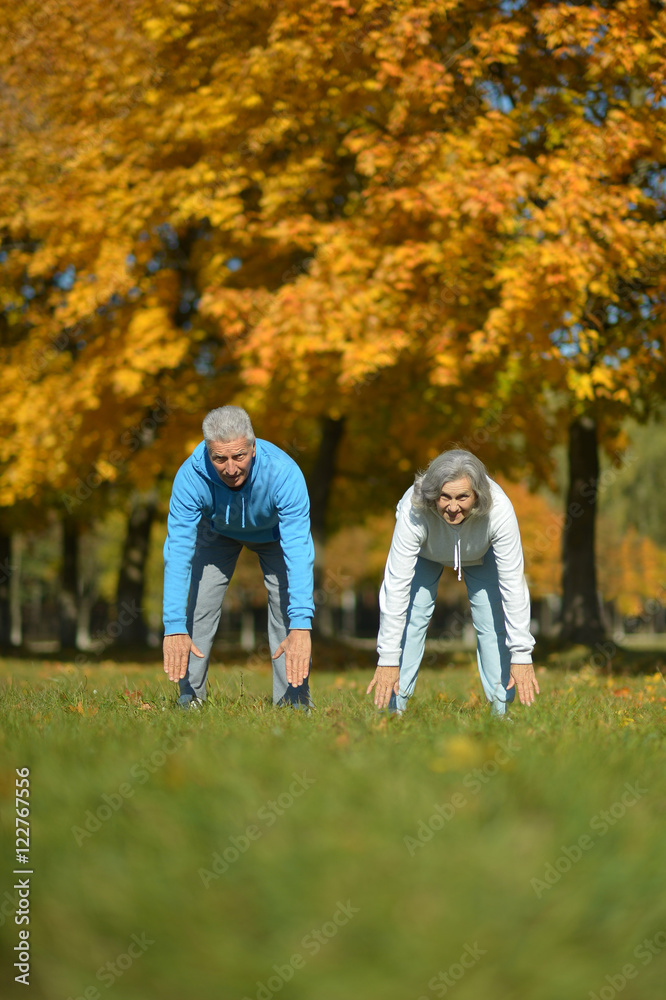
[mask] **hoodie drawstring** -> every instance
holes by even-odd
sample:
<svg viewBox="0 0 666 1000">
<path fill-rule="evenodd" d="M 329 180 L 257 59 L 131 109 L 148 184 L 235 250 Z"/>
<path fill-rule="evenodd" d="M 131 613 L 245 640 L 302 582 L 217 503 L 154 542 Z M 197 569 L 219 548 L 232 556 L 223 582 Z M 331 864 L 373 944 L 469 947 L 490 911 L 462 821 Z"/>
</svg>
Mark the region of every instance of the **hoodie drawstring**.
<svg viewBox="0 0 666 1000">
<path fill-rule="evenodd" d="M 454 550 L 454 570 L 457 570 L 457 578 L 460 582 L 462 578 L 461 573 L 461 542 L 459 534 L 456 539 Z"/>
<path fill-rule="evenodd" d="M 245 528 L 245 504 L 244 497 L 241 497 L 242 505 L 241 516 L 242 528 Z M 226 510 L 226 524 L 228 527 L 230 520 L 230 505 L 231 504 L 227 503 Z M 236 515 L 236 508 L 234 512 L 234 518 Z"/>
</svg>

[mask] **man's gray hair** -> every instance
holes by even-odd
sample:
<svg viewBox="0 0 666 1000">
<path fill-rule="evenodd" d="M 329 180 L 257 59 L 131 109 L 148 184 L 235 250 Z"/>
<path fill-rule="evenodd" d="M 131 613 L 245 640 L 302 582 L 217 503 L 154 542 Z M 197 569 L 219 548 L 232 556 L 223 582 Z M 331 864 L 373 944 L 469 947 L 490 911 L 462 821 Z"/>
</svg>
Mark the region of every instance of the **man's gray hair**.
<svg viewBox="0 0 666 1000">
<path fill-rule="evenodd" d="M 437 510 L 436 502 L 440 496 L 443 485 L 466 477 L 478 499 L 467 517 L 480 516 L 488 513 L 492 505 L 492 498 L 487 471 L 482 462 L 470 452 L 460 449 L 452 449 L 441 454 L 431 461 L 425 472 L 421 472 L 416 476 L 412 500 L 412 505 L 417 509 Z"/>
<path fill-rule="evenodd" d="M 230 405 L 226 405 L 212 410 L 205 417 L 202 424 L 205 443 L 234 441 L 239 438 L 245 438 L 249 444 L 254 444 L 255 436 L 250 419 L 246 411 L 242 408 Z"/>
</svg>

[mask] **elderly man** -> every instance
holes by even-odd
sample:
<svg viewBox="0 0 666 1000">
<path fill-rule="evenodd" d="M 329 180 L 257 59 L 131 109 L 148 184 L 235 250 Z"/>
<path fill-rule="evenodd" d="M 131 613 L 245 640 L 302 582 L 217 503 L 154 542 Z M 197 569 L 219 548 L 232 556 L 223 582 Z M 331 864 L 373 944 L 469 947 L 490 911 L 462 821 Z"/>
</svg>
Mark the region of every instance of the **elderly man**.
<svg viewBox="0 0 666 1000">
<path fill-rule="evenodd" d="M 268 594 L 268 635 L 273 657 L 273 703 L 308 707 L 310 703 L 308 679 L 311 657 L 311 626 L 313 614 L 313 572 L 314 550 L 310 529 L 309 500 L 304 478 L 296 463 L 277 446 L 255 437 L 248 414 L 240 407 L 226 406 L 208 412 L 203 422 L 204 439 L 180 468 L 174 481 L 169 510 L 167 539 L 164 548 L 165 571 L 164 594 L 164 669 L 171 680 L 180 682 L 180 706 L 190 709 L 206 699 L 206 681 L 211 648 L 219 624 L 222 602 L 243 545 L 258 555 Z"/>
</svg>

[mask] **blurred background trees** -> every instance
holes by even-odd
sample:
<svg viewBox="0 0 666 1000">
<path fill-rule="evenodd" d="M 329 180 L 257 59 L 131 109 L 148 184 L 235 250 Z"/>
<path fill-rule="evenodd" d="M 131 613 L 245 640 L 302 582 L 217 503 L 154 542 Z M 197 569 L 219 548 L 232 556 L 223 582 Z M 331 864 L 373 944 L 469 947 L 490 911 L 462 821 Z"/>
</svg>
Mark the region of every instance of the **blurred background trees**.
<svg viewBox="0 0 666 1000">
<path fill-rule="evenodd" d="M 172 476 L 200 438 L 201 419 L 209 408 L 232 401 L 249 409 L 258 433 L 288 451 L 305 470 L 312 498 L 320 611 L 326 612 L 356 587 L 378 582 L 390 538 L 391 510 L 419 467 L 453 443 L 472 449 L 505 484 L 519 512 L 534 596 L 560 595 L 563 639 L 594 643 L 614 624 L 602 610 L 611 598 L 623 613 L 639 613 L 645 599 L 660 600 L 664 535 L 658 474 L 659 409 L 664 393 L 664 75 L 666 16 L 661 4 L 638 0 L 616 3 L 346 2 L 102 0 L 28 0 L 2 14 L 0 54 L 0 362 L 4 374 L 0 413 L 0 553 L 8 569 L 0 586 L 0 625 L 17 639 L 29 565 L 58 610 L 63 644 L 90 644 L 92 610 L 101 597 L 115 609 L 106 638 L 135 643 L 159 632 L 159 546 Z M 601 544 L 595 544 L 598 507 L 604 520 Z M 246 605 L 255 585 L 240 579 Z"/>
</svg>

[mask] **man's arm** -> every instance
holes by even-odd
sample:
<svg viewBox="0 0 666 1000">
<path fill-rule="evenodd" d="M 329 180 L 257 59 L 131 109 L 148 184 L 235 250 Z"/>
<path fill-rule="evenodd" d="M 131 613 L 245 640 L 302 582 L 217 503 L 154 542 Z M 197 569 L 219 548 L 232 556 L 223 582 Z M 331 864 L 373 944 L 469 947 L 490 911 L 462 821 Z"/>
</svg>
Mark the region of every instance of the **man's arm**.
<svg viewBox="0 0 666 1000">
<path fill-rule="evenodd" d="M 314 610 L 313 583 L 314 548 L 310 527 L 310 505 L 305 481 L 301 471 L 294 463 L 283 481 L 276 491 L 276 506 L 279 520 L 280 542 L 286 565 L 289 597 L 287 613 L 289 618 L 289 634 L 273 654 L 274 659 L 285 653 L 286 680 L 295 687 L 301 685 L 309 673 L 311 656 L 311 629 Z"/>
<path fill-rule="evenodd" d="M 193 644 L 187 630 L 186 613 L 191 577 L 192 560 L 196 546 L 197 530 L 203 509 L 201 499 L 196 494 L 189 479 L 189 470 L 186 464 L 180 469 L 175 478 L 170 502 L 167 526 L 167 535 L 164 546 L 164 587 L 163 616 L 165 635 L 163 645 L 164 670 L 171 681 L 177 681 L 186 675 L 190 650 L 199 656 L 204 656 Z"/>
</svg>

